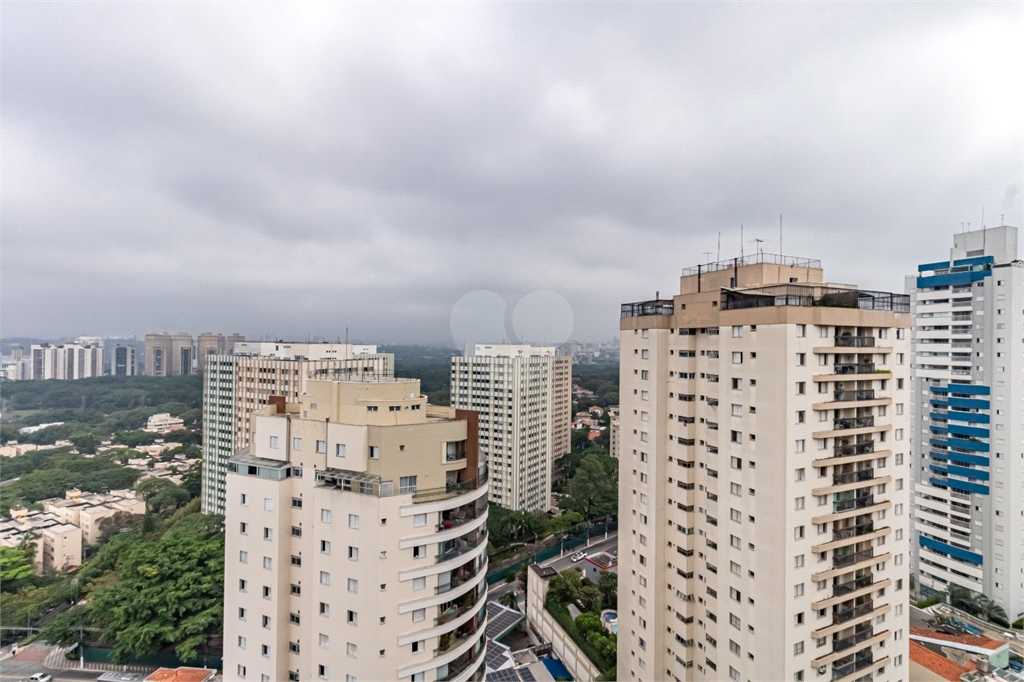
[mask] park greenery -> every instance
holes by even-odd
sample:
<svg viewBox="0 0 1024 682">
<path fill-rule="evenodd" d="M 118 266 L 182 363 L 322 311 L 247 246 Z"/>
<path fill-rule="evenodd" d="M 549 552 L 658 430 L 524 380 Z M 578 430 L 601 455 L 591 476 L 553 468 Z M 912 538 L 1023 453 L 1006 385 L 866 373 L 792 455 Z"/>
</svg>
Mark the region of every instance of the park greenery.
<svg viewBox="0 0 1024 682">
<path fill-rule="evenodd" d="M 1004 608 L 982 593 L 975 592 L 956 584 L 950 583 L 947 589 L 946 600 L 952 606 L 978 618 L 1005 627 L 1010 627 L 1010 623 Z"/>
<path fill-rule="evenodd" d="M 30 506 L 41 500 L 63 496 L 67 490 L 74 488 L 87 492 L 105 492 L 110 490 L 131 488 L 140 476 L 139 471 L 123 467 L 118 460 L 118 455 L 103 453 L 90 457 L 84 455 L 71 453 L 68 448 L 32 452 L 4 461 L 4 479 L 11 473 L 7 470 L 9 466 L 22 470 L 17 480 L 4 487 L 0 502 L 0 512 L 7 514 L 12 507 L 21 505 Z M 33 468 L 26 468 L 30 462 Z"/>
<path fill-rule="evenodd" d="M 604 629 L 600 617 L 601 608 L 615 608 L 617 597 L 617 575 L 612 572 L 603 572 L 597 585 L 584 578 L 576 568 L 569 568 L 550 579 L 545 604 L 546 609 L 599 669 L 605 673 L 616 665 L 616 636 Z M 574 620 L 569 610 L 570 604 L 581 612 Z"/>
</svg>

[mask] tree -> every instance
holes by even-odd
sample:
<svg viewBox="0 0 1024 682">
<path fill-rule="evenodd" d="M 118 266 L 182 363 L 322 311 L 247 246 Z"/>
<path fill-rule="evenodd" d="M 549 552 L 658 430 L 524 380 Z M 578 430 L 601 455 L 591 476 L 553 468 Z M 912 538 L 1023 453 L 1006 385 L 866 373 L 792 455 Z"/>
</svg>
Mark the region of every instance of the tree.
<svg viewBox="0 0 1024 682">
<path fill-rule="evenodd" d="M 557 575 L 552 578 L 549 584 L 548 597 L 561 604 L 575 603 L 579 597 L 583 588 L 582 579 L 580 572 L 574 569 L 567 569 L 562 571 Z"/>
<path fill-rule="evenodd" d="M 617 602 L 617 573 L 610 571 L 603 571 L 600 575 L 598 583 L 598 587 L 601 591 L 604 598 L 604 603 L 613 608 Z"/>
<path fill-rule="evenodd" d="M 577 601 L 582 610 L 589 612 L 599 612 L 602 602 L 603 597 L 600 589 L 592 584 L 586 584 L 581 589 Z"/>
<path fill-rule="evenodd" d="M 138 430 L 132 431 L 116 431 L 114 434 L 114 439 L 117 443 L 125 446 L 129 448 L 134 448 L 139 446 L 152 444 L 157 439 L 154 434 Z"/>
<path fill-rule="evenodd" d="M 1009 621 L 1006 613 L 1003 607 L 985 595 L 980 595 L 975 599 L 974 608 L 974 614 L 980 618 L 990 622 L 998 624 L 1004 627 L 1009 627 Z"/>
<path fill-rule="evenodd" d="M 70 434 L 69 439 L 77 450 L 83 454 L 95 454 L 98 446 L 100 445 L 100 440 L 92 431 L 80 431 Z"/>
<path fill-rule="evenodd" d="M 617 460 L 605 455 L 595 453 L 587 456 L 581 463 L 575 474 L 566 487 L 566 499 L 562 502 L 562 506 L 582 514 L 587 519 L 593 519 L 616 515 L 618 506 Z"/>
<path fill-rule="evenodd" d="M 181 485 L 189 494 L 192 498 L 196 498 L 200 497 L 202 490 L 202 463 L 200 462 L 183 475 Z"/>
<path fill-rule="evenodd" d="M 947 590 L 947 601 L 952 607 L 964 610 L 968 610 L 973 606 L 974 600 L 973 591 L 954 583 L 949 583 Z"/>
<path fill-rule="evenodd" d="M 516 592 L 514 590 L 510 590 L 502 595 L 499 600 L 500 603 L 510 608 L 517 609 L 518 607 L 518 600 Z"/>
<path fill-rule="evenodd" d="M 191 499 L 191 495 L 186 490 L 167 479 L 157 478 L 148 478 L 136 484 L 136 492 L 142 496 L 150 512 L 159 513 L 171 509 L 176 509 L 185 504 Z"/>
<path fill-rule="evenodd" d="M 585 637 L 592 632 L 596 632 L 600 633 L 603 629 L 601 624 L 600 615 L 590 612 L 580 613 L 574 622 L 578 633 Z"/>
<path fill-rule="evenodd" d="M 28 547 L 18 547 L 0 546 L 0 586 L 7 588 L 9 584 L 34 575 L 34 552 Z"/>
<path fill-rule="evenodd" d="M 97 524 L 100 536 L 97 544 L 102 544 L 108 542 L 113 536 L 128 530 L 133 529 L 141 525 L 142 521 L 142 516 L 123 511 L 117 511 L 111 516 L 100 519 Z"/>
</svg>

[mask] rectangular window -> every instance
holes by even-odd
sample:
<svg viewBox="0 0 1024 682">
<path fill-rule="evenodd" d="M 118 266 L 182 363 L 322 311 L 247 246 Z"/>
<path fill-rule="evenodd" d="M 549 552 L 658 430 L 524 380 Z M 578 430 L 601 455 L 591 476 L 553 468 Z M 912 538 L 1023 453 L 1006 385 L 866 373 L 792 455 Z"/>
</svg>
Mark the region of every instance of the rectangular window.
<svg viewBox="0 0 1024 682">
<path fill-rule="evenodd" d="M 732 364 L 742 364 L 743 360 L 743 352 L 732 352 Z"/>
<path fill-rule="evenodd" d="M 414 523 L 413 522 L 414 527 L 423 527 L 427 525 L 427 514 L 418 514 L 414 515 L 413 519 Z"/>
<path fill-rule="evenodd" d="M 335 451 L 335 455 L 338 457 L 346 457 L 346 445 L 340 443 L 336 444 Z"/>
<path fill-rule="evenodd" d="M 330 612 L 330 608 L 329 604 L 320 601 L 319 606 L 319 612 L 321 616 L 329 617 Z"/>
<path fill-rule="evenodd" d="M 271 528 L 265 527 L 263 536 L 265 540 L 272 540 L 273 538 L 273 531 Z"/>
<path fill-rule="evenodd" d="M 348 514 L 348 524 L 349 528 L 358 529 L 359 527 L 359 516 L 354 514 Z"/>
<path fill-rule="evenodd" d="M 292 449 L 296 451 L 302 451 L 302 438 L 298 437 L 293 437 L 292 444 Z"/>
<path fill-rule="evenodd" d="M 274 507 L 273 499 L 269 498 L 265 498 L 264 503 L 264 509 L 267 511 L 273 511 Z"/>
<path fill-rule="evenodd" d="M 400 479 L 400 492 L 402 494 L 415 492 L 417 487 L 417 476 L 402 476 Z"/>
<path fill-rule="evenodd" d="M 279 437 L 273 435 L 269 437 L 269 447 L 272 449 L 279 449 Z"/>
<path fill-rule="evenodd" d="M 347 582 L 347 588 L 348 592 L 353 593 L 358 593 L 358 580 L 349 578 Z"/>
<path fill-rule="evenodd" d="M 368 455 L 370 459 L 379 459 L 379 446 L 369 446 L 369 453 Z"/>
<path fill-rule="evenodd" d="M 327 450 L 327 442 L 323 440 L 316 440 L 316 453 L 321 454 L 326 454 Z"/>
<path fill-rule="evenodd" d="M 352 546 L 348 546 L 348 559 L 354 561 L 358 561 L 359 557 L 359 548 Z"/>
<path fill-rule="evenodd" d="M 263 568 L 269 570 L 273 569 L 272 568 L 272 561 L 271 557 L 264 557 L 263 560 Z"/>
<path fill-rule="evenodd" d="M 412 611 L 412 622 L 422 622 L 425 618 L 425 609 L 415 609 L 417 610 Z"/>
<path fill-rule="evenodd" d="M 242 550 L 239 554 L 239 561 L 242 563 L 247 563 L 248 558 L 248 554 L 247 551 Z"/>
<path fill-rule="evenodd" d="M 321 522 L 327 524 L 331 523 L 332 517 L 331 510 L 327 509 L 321 509 Z"/>
</svg>

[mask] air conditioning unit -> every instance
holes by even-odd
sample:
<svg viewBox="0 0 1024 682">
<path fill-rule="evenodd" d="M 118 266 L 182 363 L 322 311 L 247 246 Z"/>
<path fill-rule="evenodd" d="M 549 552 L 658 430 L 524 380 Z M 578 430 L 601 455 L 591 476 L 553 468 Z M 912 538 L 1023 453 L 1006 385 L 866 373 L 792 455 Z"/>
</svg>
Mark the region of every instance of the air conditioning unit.
<svg viewBox="0 0 1024 682">
<path fill-rule="evenodd" d="M 819 675 L 824 675 L 827 671 L 827 666 L 822 665 L 818 667 L 817 671 Z"/>
</svg>

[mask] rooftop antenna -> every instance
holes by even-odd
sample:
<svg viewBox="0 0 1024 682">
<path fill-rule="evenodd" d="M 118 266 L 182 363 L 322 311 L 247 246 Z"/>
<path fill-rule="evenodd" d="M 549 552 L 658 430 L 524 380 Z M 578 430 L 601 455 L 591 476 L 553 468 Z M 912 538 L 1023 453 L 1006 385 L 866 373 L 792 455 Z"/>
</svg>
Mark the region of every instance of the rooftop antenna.
<svg viewBox="0 0 1024 682">
<path fill-rule="evenodd" d="M 982 207 L 981 214 L 981 222 L 982 228 L 984 231 L 985 227 L 984 218 L 984 214 L 985 210 L 983 205 Z"/>
<path fill-rule="evenodd" d="M 744 257 L 744 249 L 743 245 L 744 241 L 743 236 L 743 226 L 741 223 L 740 233 L 741 231 L 741 261 Z"/>
<path fill-rule="evenodd" d="M 758 243 L 757 244 L 757 250 L 759 254 L 763 255 L 763 250 L 761 246 L 761 245 L 764 241 L 765 240 L 758 238 L 756 238 L 750 241 Z"/>
<path fill-rule="evenodd" d="M 707 260 L 710 264 L 710 256 L 712 252 L 708 251 L 703 252 L 703 253 L 707 259 Z"/>
<path fill-rule="evenodd" d="M 721 259 L 720 255 L 721 247 L 721 232 L 719 229 L 718 236 L 718 247 L 717 252 L 716 261 L 720 261 Z"/>
<path fill-rule="evenodd" d="M 348 345 L 349 337 L 349 329 L 347 325 L 346 327 L 345 344 Z"/>
<path fill-rule="evenodd" d="M 780 255 L 784 254 L 783 247 L 783 216 L 780 212 L 779 231 L 779 251 Z"/>
</svg>

